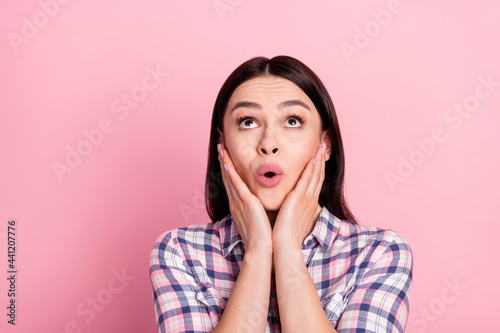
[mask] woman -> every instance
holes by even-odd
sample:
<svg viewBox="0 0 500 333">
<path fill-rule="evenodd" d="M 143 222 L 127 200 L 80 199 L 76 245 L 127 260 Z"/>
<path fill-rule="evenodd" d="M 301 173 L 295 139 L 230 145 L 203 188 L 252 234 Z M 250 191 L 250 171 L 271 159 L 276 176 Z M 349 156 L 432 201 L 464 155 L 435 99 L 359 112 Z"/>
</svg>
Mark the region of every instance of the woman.
<svg viewBox="0 0 500 333">
<path fill-rule="evenodd" d="M 328 93 L 318 77 L 300 61 L 286 56 L 270 58 L 256 57 L 240 65 L 228 78 L 220 90 L 213 110 L 206 182 L 206 206 L 213 223 L 182 227 L 163 233 L 155 243 L 151 255 L 150 275 L 153 289 L 158 332 L 404 332 L 407 320 L 412 279 L 412 252 L 406 241 L 393 231 L 358 225 L 348 208 L 343 194 L 344 158 L 341 136 L 333 104 Z"/>
</svg>

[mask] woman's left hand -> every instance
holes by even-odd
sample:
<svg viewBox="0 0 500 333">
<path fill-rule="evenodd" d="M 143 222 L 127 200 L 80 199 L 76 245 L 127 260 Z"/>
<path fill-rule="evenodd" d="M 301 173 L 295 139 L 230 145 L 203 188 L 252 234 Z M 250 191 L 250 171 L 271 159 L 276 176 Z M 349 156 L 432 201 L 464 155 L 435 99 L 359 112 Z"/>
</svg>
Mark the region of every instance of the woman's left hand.
<svg viewBox="0 0 500 333">
<path fill-rule="evenodd" d="M 326 144 L 323 142 L 317 149 L 314 157 L 309 160 L 296 186 L 286 197 L 278 213 L 273 230 L 273 246 L 290 245 L 301 249 L 304 239 L 311 233 L 321 211 L 321 207 L 318 202 L 325 174 L 325 156 Z"/>
</svg>

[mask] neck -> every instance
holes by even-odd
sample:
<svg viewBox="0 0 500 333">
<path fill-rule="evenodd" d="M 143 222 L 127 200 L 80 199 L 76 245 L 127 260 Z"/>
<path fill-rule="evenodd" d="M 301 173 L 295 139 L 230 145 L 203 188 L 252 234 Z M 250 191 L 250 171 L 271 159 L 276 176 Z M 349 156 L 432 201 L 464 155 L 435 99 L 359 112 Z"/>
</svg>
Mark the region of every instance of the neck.
<svg viewBox="0 0 500 333">
<path fill-rule="evenodd" d="M 266 209 L 266 213 L 267 215 L 272 228 L 274 228 L 275 222 L 279 211 L 267 211 Z M 314 228 L 316 223 L 315 223 L 319 217 L 320 213 L 321 213 L 322 207 L 318 204 L 315 215 L 310 232 L 308 233 L 311 233 Z"/>
<path fill-rule="evenodd" d="M 268 218 L 272 228 L 273 228 L 275 223 L 278 212 L 279 211 L 266 211 Z"/>
</svg>

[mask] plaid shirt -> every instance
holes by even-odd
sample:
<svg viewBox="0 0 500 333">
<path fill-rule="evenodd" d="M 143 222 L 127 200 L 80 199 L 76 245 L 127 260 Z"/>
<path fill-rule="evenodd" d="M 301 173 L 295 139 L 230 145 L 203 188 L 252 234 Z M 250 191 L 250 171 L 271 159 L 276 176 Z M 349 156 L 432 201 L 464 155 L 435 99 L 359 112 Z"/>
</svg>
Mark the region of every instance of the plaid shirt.
<svg viewBox="0 0 500 333">
<path fill-rule="evenodd" d="M 408 317 L 413 265 L 411 249 L 405 240 L 394 231 L 359 225 L 336 217 L 323 207 L 313 231 L 304 241 L 302 248 L 305 263 L 316 288 L 321 304 L 328 319 L 338 332 L 404 332 Z M 218 222 L 177 228 L 162 234 L 153 245 L 150 261 L 150 276 L 153 290 L 158 332 L 210 332 L 220 320 L 234 284 L 241 269 L 245 248 L 232 217 L 228 215 Z M 281 332 L 276 294 L 274 288 L 270 295 L 266 332 Z"/>
</svg>

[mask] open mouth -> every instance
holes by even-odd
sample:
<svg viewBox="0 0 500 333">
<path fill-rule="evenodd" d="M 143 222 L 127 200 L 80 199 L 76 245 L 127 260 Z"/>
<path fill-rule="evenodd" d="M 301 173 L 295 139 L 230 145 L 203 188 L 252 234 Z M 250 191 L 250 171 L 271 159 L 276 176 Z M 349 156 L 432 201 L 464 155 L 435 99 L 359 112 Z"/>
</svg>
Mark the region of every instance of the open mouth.
<svg viewBox="0 0 500 333">
<path fill-rule="evenodd" d="M 261 186 L 266 187 L 272 187 L 276 186 L 281 182 L 284 177 L 283 170 L 277 165 L 268 164 L 260 166 L 256 173 L 257 180 Z"/>
</svg>

